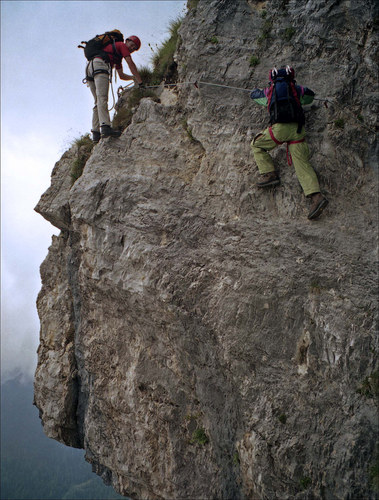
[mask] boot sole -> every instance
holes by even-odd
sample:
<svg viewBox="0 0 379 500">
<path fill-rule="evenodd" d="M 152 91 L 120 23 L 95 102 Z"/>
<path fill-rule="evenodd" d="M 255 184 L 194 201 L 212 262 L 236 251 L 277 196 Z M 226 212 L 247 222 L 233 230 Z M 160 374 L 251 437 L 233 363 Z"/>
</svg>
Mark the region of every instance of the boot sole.
<svg viewBox="0 0 379 500">
<path fill-rule="evenodd" d="M 279 179 L 274 179 L 276 180 L 269 181 L 265 183 L 258 183 L 257 186 L 259 188 L 273 187 L 281 184 Z"/>
<path fill-rule="evenodd" d="M 324 199 L 320 201 L 320 202 L 313 212 L 312 212 L 308 215 L 308 219 L 310 220 L 314 219 L 319 216 L 329 203 L 327 199 L 324 198 Z"/>
</svg>

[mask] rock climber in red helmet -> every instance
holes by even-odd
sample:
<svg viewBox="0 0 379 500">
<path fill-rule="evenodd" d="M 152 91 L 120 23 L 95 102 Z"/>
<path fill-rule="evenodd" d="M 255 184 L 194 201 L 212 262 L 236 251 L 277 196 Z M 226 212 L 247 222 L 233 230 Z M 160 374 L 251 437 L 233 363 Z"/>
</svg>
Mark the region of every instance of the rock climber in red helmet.
<svg viewBox="0 0 379 500">
<path fill-rule="evenodd" d="M 111 43 L 103 48 L 102 54 L 97 55 L 87 64 L 86 71 L 86 80 L 94 97 L 95 105 L 93 110 L 92 127 L 93 142 L 98 142 L 101 137 L 118 137 L 120 132 L 112 129 L 108 108 L 109 77 L 112 67 L 115 67 L 119 77 L 122 80 L 134 80 L 140 88 L 142 85 L 142 79 L 132 58 L 131 53 L 138 50 L 141 46 L 141 41 L 137 36 L 133 35 L 126 38 L 124 42 L 118 41 L 113 44 Z M 132 75 L 124 74 L 122 64 L 124 58 Z M 114 53 L 114 46 L 116 50 Z"/>
</svg>

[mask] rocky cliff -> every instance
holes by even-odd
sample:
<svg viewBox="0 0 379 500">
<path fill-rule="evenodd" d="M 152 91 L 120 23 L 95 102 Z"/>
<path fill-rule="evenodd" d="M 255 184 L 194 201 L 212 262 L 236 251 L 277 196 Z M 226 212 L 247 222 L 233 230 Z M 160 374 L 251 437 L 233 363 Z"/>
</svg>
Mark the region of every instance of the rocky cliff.
<svg viewBox="0 0 379 500">
<path fill-rule="evenodd" d="M 375 499 L 378 378 L 376 320 L 377 278 L 377 181 L 375 136 L 378 102 L 375 26 L 379 20 L 374 1 L 322 0 L 309 1 L 192 0 L 181 28 L 176 57 L 179 82 L 190 82 L 160 93 L 159 102 L 143 98 L 120 139 L 105 139 L 95 146 L 80 178 L 73 185 L 69 172 L 78 152 L 74 145 L 54 167 L 50 188 L 44 193 L 35 210 L 61 230 L 41 267 L 42 287 L 38 300 L 41 334 L 34 394 L 46 434 L 70 446 L 82 447 L 95 470 L 120 493 L 142 499 Z M 282 186 L 265 193 L 254 187 L 258 177 L 249 142 L 267 123 L 266 110 L 255 107 L 247 92 L 191 82 L 207 82 L 249 89 L 267 84 L 268 71 L 273 65 L 292 64 L 299 81 L 330 102 L 316 101 L 305 113 L 311 160 L 330 205 L 318 220 L 307 221 L 307 204 L 292 168 L 287 166 L 283 146 L 272 153 L 282 177 Z"/>
</svg>

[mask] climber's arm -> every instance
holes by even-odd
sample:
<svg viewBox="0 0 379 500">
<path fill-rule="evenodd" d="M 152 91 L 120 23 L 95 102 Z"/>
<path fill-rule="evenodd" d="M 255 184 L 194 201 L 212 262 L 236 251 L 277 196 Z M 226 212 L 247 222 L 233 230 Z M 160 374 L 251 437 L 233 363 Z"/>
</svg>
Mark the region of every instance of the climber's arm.
<svg viewBox="0 0 379 500">
<path fill-rule="evenodd" d="M 133 80 L 134 77 L 131 75 L 129 75 L 124 73 L 122 68 L 118 69 L 117 67 L 117 72 L 120 79 L 123 80 Z"/>
<path fill-rule="evenodd" d="M 135 64 L 130 56 L 126 56 L 125 59 L 126 63 L 127 63 L 130 70 L 133 76 L 136 80 L 138 84 L 142 84 L 142 79 L 139 73 Z"/>
<path fill-rule="evenodd" d="M 251 92 L 250 96 L 253 100 L 256 103 L 260 105 L 267 106 L 268 100 L 267 102 L 267 97 L 265 91 L 265 89 L 255 89 Z"/>
<path fill-rule="evenodd" d="M 302 93 L 300 99 L 301 104 L 305 105 L 310 104 L 313 102 L 315 94 L 312 90 L 306 87 L 302 87 Z"/>
</svg>

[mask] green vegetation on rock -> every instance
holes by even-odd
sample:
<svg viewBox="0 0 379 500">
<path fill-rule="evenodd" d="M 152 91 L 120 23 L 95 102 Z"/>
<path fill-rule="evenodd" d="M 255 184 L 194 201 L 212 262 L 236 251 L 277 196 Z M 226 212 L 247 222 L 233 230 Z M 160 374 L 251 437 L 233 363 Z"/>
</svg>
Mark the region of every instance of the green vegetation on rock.
<svg viewBox="0 0 379 500">
<path fill-rule="evenodd" d="M 71 174 L 72 183 L 75 183 L 78 178 L 82 175 L 84 167 L 91 154 L 94 144 L 88 133 L 79 138 L 74 141 L 72 145 L 77 147 L 77 157 L 72 165 L 70 174 Z"/>
<path fill-rule="evenodd" d="M 179 42 L 179 36 L 178 31 L 182 22 L 182 18 L 178 18 L 170 23 L 169 30 L 170 35 L 156 51 L 152 58 L 153 70 L 146 66 L 139 68 L 140 75 L 145 86 L 158 86 L 162 81 L 173 83 L 177 81 L 177 66 L 174 60 L 174 54 Z M 116 106 L 116 112 L 112 122 L 112 127 L 118 129 L 124 130 L 132 121 L 132 117 L 142 98 L 149 97 L 158 102 L 159 99 L 153 89 L 133 88 L 126 91 L 122 97 L 121 104 Z"/>
</svg>

